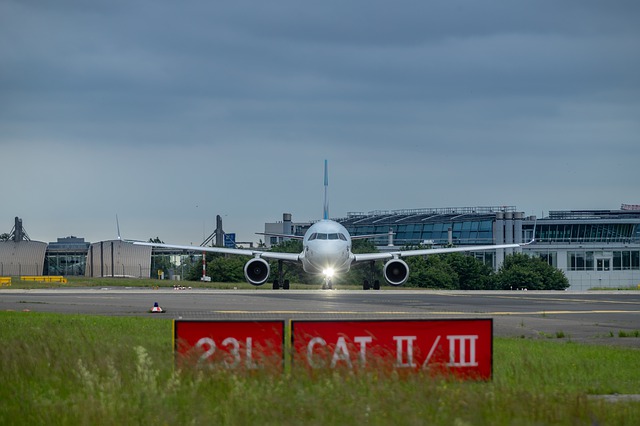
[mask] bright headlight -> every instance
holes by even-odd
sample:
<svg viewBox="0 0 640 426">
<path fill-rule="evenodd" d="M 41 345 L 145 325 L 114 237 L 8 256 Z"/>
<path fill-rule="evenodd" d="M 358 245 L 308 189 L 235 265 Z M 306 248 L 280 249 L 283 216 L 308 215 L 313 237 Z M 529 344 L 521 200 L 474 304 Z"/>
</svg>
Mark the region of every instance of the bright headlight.
<svg viewBox="0 0 640 426">
<path fill-rule="evenodd" d="M 323 270 L 323 273 L 325 276 L 330 278 L 331 277 L 334 275 L 334 270 L 331 268 L 327 268 Z"/>
</svg>

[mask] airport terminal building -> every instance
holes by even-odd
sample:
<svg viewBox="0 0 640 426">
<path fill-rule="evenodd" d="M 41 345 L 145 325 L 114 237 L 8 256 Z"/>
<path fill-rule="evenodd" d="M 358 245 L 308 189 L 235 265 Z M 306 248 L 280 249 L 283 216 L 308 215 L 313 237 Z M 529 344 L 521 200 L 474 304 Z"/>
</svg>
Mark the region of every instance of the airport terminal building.
<svg viewBox="0 0 640 426">
<path fill-rule="evenodd" d="M 381 250 L 393 250 L 401 247 L 420 245 L 440 246 L 451 244 L 456 246 L 519 243 L 530 242 L 535 237 L 535 241 L 516 250 L 527 254 L 541 257 L 564 272 L 570 283 L 570 290 L 587 290 L 593 288 L 626 288 L 640 286 L 640 206 L 623 205 L 620 210 L 587 210 L 551 211 L 545 218 L 537 218 L 518 211 L 514 206 L 440 208 L 348 213 L 346 218 L 334 219 L 344 225 L 352 235 L 383 234 L 374 241 Z M 312 223 L 292 223 L 290 215 L 285 214 L 282 222 L 265 224 L 265 232 L 280 232 L 286 229 L 301 236 Z M 476 252 L 470 254 L 498 270 L 506 255 L 513 253 L 513 249 Z M 268 247 L 278 242 L 280 238 L 274 237 L 266 241 Z"/>
</svg>

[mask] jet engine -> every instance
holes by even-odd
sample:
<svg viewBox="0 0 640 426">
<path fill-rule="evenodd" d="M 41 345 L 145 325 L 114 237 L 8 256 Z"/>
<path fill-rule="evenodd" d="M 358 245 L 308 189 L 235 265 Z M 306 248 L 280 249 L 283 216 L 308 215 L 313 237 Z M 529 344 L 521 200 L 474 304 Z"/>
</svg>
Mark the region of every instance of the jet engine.
<svg viewBox="0 0 640 426">
<path fill-rule="evenodd" d="M 405 283 L 409 276 L 409 267 L 403 260 L 397 259 L 392 259 L 385 263 L 384 267 L 383 272 L 385 279 L 390 285 L 395 286 L 399 286 Z"/>
<path fill-rule="evenodd" d="M 244 274 L 247 282 L 253 285 L 258 286 L 264 284 L 268 280 L 270 272 L 270 268 L 268 262 L 263 259 L 259 258 L 253 258 L 246 263 L 244 269 Z"/>
</svg>

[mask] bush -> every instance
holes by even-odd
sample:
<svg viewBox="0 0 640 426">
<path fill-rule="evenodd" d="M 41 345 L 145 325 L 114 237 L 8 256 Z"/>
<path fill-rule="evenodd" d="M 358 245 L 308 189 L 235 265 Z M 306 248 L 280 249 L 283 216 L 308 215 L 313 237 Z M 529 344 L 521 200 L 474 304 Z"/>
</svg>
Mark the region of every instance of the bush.
<svg viewBox="0 0 640 426">
<path fill-rule="evenodd" d="M 562 271 L 550 265 L 543 258 L 529 256 L 521 253 L 516 253 L 506 257 L 502 266 L 495 276 L 496 287 L 505 290 L 524 288 L 531 290 L 564 290 L 570 286 L 568 280 Z"/>
</svg>

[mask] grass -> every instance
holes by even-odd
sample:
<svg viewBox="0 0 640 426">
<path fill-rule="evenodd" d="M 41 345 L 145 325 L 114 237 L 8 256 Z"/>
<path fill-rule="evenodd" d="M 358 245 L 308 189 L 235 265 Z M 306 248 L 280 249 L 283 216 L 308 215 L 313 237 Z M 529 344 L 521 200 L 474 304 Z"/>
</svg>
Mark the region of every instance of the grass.
<svg viewBox="0 0 640 426">
<path fill-rule="evenodd" d="M 228 371 L 174 370 L 171 340 L 171 321 L 151 318 L 130 318 L 12 312 L 0 312 L 0 424 L 211 424 L 310 425 L 333 424 L 411 425 L 426 424 L 486 425 L 537 424 L 640 424 L 640 402 L 609 403 L 588 398 L 590 394 L 640 394 L 640 371 L 637 367 L 640 350 L 514 339 L 494 339 L 494 379 L 489 382 L 460 382 L 419 375 L 399 378 L 370 373 L 360 374 L 325 372 L 311 376 L 297 371 L 290 375 L 262 373 L 248 375 Z"/>
<path fill-rule="evenodd" d="M 106 277 L 102 278 L 90 277 L 76 277 L 70 276 L 67 284 L 55 283 L 21 281 L 16 277 L 13 278 L 11 286 L 3 289 L 35 289 L 58 288 L 101 287 L 117 287 L 164 288 L 172 288 L 176 285 L 195 288 L 221 289 L 264 290 L 272 290 L 272 283 L 266 283 L 261 286 L 254 286 L 246 282 L 229 283 L 190 281 L 175 281 L 144 278 L 132 278 Z M 320 288 L 320 284 L 307 284 L 291 283 L 291 289 L 316 289 Z M 336 289 L 362 289 L 362 285 L 356 285 L 338 284 Z"/>
</svg>

